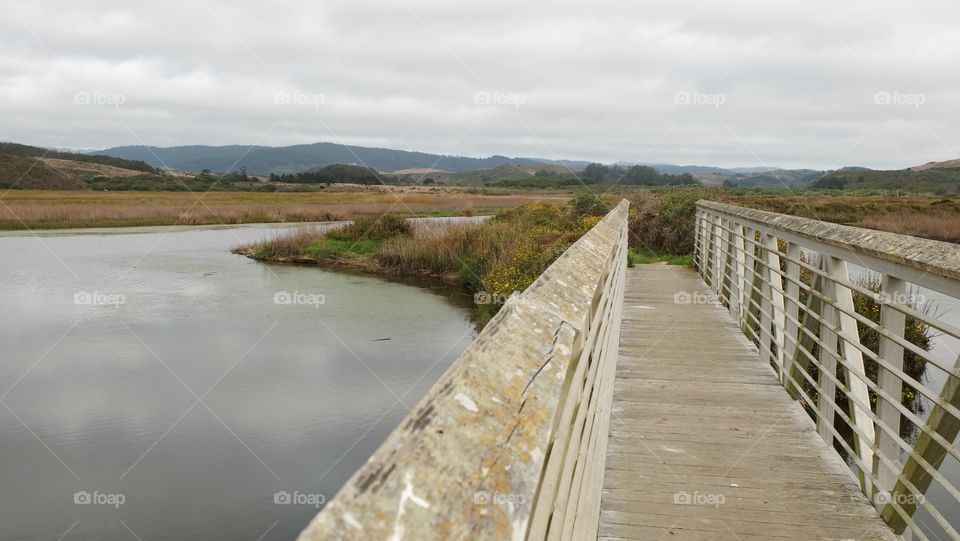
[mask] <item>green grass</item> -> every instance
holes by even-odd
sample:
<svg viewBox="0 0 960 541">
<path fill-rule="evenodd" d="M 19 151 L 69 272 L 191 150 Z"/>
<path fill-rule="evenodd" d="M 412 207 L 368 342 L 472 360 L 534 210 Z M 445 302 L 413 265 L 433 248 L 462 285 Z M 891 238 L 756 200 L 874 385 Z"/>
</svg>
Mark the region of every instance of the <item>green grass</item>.
<svg viewBox="0 0 960 541">
<path fill-rule="evenodd" d="M 376 254 L 379 250 L 380 246 L 380 242 L 369 240 L 343 240 L 328 238 L 324 238 L 315 242 L 304 248 L 304 254 L 309 257 L 319 260 L 335 255 L 346 255 L 350 254 L 363 255 L 369 255 Z"/>
<path fill-rule="evenodd" d="M 630 265 L 664 263 L 670 265 L 678 265 L 693 266 L 693 255 L 681 255 L 659 254 L 652 251 L 644 247 L 639 248 L 630 248 L 628 254 L 629 261 Z"/>
</svg>

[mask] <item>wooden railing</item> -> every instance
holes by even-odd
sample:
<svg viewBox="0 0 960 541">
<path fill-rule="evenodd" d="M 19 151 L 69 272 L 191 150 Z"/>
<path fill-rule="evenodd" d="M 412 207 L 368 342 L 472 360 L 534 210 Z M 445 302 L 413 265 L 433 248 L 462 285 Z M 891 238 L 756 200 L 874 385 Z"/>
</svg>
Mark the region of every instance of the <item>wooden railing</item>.
<svg viewBox="0 0 960 541">
<path fill-rule="evenodd" d="M 494 318 L 392 434 L 301 534 L 300 540 L 355 539 L 359 540 L 442 539 L 596 539 L 623 299 L 627 253 L 627 201 L 623 201 L 552 264 L 525 292 L 510 297 Z"/>
<path fill-rule="evenodd" d="M 816 421 L 820 435 L 846 458 L 864 491 L 896 533 L 923 539 L 957 539 L 960 526 L 960 452 L 955 442 L 960 426 L 960 330 L 922 300 L 927 295 L 955 304 L 960 295 L 960 247 L 947 243 L 844 226 L 701 200 L 697 205 L 695 266 L 713 291 L 714 301 L 727 308 L 786 387 Z M 938 355 L 922 347 L 923 334 L 937 333 Z M 925 366 L 925 375 L 918 374 L 917 365 Z"/>
</svg>

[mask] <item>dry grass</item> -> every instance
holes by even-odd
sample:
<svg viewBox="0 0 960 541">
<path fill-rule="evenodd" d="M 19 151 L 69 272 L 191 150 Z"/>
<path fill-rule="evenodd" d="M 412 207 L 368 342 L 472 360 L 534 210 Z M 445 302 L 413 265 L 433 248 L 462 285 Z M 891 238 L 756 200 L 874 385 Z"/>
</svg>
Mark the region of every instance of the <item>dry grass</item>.
<svg viewBox="0 0 960 541">
<path fill-rule="evenodd" d="M 237 250 L 258 259 L 305 262 L 330 267 L 346 266 L 393 275 L 439 278 L 465 286 L 475 291 L 485 291 L 503 300 L 511 293 L 525 288 L 568 246 L 598 222 L 601 216 L 580 213 L 575 205 L 565 206 L 537 203 L 505 211 L 490 220 L 469 224 L 446 223 L 432 232 L 400 222 L 397 216 L 358 220 L 356 226 L 348 226 L 327 234 L 318 229 L 304 229 Z"/>
<path fill-rule="evenodd" d="M 381 263 L 398 274 L 440 276 L 459 275 L 461 283 L 478 286 L 481 277 L 494 263 L 502 259 L 504 254 L 515 252 L 519 237 L 516 223 L 494 220 L 483 224 L 453 225 L 425 234 L 418 233 L 423 229 L 417 228 L 418 234 L 412 236 L 396 237 L 384 242 L 377 257 Z"/>
<path fill-rule="evenodd" d="M 292 231 L 283 231 L 276 234 L 270 239 L 239 249 L 244 253 L 255 253 L 260 257 L 267 259 L 281 259 L 298 257 L 302 255 L 305 247 L 314 244 L 324 238 L 325 234 L 330 230 L 329 226 L 314 225 L 310 226 L 304 225 Z"/>
<path fill-rule="evenodd" d="M 359 215 L 394 212 L 425 215 L 487 213 L 535 201 L 567 199 L 562 196 L 540 195 L 479 195 L 460 192 L 428 193 L 417 192 L 403 193 L 279 193 L 211 192 L 203 195 L 186 192 L 112 192 L 11 190 L 0 193 L 0 229 L 99 227 L 141 225 L 190 225 L 274 222 L 323 221 L 346 219 Z"/>
<path fill-rule="evenodd" d="M 954 243 L 960 243 L 960 216 L 947 214 L 893 213 L 884 215 L 867 217 L 852 225 L 856 226 Z"/>
</svg>

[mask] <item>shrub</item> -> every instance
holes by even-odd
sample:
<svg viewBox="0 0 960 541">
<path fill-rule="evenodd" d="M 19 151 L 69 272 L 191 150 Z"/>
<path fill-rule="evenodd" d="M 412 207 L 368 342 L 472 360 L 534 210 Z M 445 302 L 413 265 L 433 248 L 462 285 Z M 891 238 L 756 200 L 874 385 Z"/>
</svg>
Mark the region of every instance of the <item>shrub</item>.
<svg viewBox="0 0 960 541">
<path fill-rule="evenodd" d="M 377 216 L 359 216 L 352 223 L 329 232 L 327 237 L 332 239 L 354 241 L 362 240 L 381 241 L 397 236 L 411 234 L 411 224 L 402 216 L 395 214 L 385 214 Z"/>
<path fill-rule="evenodd" d="M 583 193 L 573 198 L 569 204 L 575 214 L 582 216 L 602 216 L 606 214 L 610 211 L 610 206 L 603 201 L 600 197 L 592 193 Z"/>
<path fill-rule="evenodd" d="M 638 192 L 631 199 L 631 213 L 629 229 L 630 246 L 636 248 L 645 248 L 655 253 L 675 255 L 684 255 L 694 253 L 694 234 L 696 207 L 696 202 L 701 199 L 720 199 L 723 195 L 721 190 L 699 187 L 679 187 L 666 190 Z"/>
</svg>

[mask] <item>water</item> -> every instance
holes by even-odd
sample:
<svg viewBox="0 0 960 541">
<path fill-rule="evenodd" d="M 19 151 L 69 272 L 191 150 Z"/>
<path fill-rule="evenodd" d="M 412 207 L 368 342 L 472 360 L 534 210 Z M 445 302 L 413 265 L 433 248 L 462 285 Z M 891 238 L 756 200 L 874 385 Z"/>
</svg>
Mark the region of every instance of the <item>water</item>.
<svg viewBox="0 0 960 541">
<path fill-rule="evenodd" d="M 427 289 L 317 269 L 261 264 L 227 252 L 232 246 L 270 236 L 284 225 L 195 229 L 135 228 L 118 230 L 3 234 L 0 238 L 0 487 L 0 537 L 4 539 L 225 539 L 292 539 L 362 463 L 474 337 L 468 310 Z"/>
</svg>

